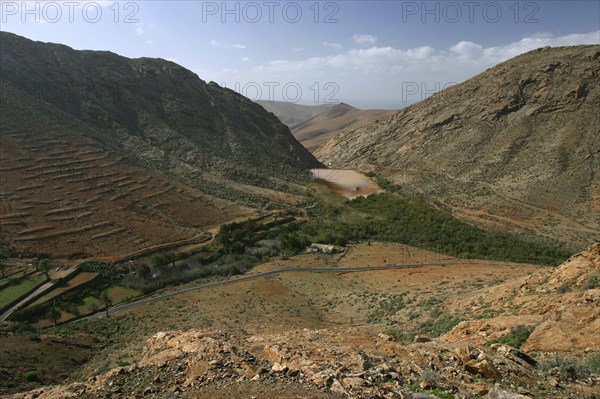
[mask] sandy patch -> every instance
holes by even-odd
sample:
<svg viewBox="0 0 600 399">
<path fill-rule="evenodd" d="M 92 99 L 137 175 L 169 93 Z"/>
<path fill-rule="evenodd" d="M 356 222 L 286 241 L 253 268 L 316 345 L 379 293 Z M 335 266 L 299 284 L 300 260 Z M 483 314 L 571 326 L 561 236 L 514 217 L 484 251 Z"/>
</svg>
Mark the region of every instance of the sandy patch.
<svg viewBox="0 0 600 399">
<path fill-rule="evenodd" d="M 349 199 L 353 199 L 362 196 L 385 192 L 372 179 L 359 172 L 353 170 L 335 169 L 311 169 L 313 176 L 313 180 L 317 183 L 324 184 L 333 192 L 344 196 Z"/>
</svg>

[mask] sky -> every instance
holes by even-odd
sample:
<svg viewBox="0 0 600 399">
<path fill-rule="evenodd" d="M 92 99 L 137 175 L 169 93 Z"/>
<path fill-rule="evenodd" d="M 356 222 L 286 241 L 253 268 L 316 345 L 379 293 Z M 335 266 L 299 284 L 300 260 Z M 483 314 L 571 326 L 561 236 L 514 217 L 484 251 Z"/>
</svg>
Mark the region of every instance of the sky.
<svg viewBox="0 0 600 399">
<path fill-rule="evenodd" d="M 106 50 L 128 57 L 156 57 L 175 62 L 193 71 L 204 81 L 212 81 L 237 91 L 253 100 L 278 100 L 310 105 L 344 102 L 363 109 L 398 109 L 419 101 L 444 88 L 461 82 L 505 60 L 539 47 L 585 44 L 600 44 L 600 1 L 312 1 L 83 1 L 79 0 L 39 1 L 18 1 L 0 0 L 0 30 L 12 32 L 34 40 L 64 44 L 77 49 Z"/>
</svg>

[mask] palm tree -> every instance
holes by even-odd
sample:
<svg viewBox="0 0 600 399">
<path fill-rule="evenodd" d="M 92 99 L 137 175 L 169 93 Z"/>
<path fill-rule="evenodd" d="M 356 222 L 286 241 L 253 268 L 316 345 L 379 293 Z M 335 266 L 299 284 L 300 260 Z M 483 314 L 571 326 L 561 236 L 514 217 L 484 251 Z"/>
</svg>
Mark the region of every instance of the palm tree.
<svg viewBox="0 0 600 399">
<path fill-rule="evenodd" d="M 55 326 L 56 326 L 61 317 L 61 313 L 59 309 L 56 307 L 56 303 L 54 300 L 48 312 L 48 316 Z"/>
<path fill-rule="evenodd" d="M 100 298 L 101 302 L 104 304 L 106 312 L 106 317 L 109 317 L 109 307 L 112 306 L 113 302 L 111 298 L 109 297 L 108 292 L 107 290 L 106 290 L 102 292 Z"/>
<path fill-rule="evenodd" d="M 44 259 L 40 261 L 39 266 L 41 270 L 46 276 L 49 280 L 50 278 L 48 273 L 51 265 L 50 266 L 50 261 L 46 259 Z"/>
</svg>

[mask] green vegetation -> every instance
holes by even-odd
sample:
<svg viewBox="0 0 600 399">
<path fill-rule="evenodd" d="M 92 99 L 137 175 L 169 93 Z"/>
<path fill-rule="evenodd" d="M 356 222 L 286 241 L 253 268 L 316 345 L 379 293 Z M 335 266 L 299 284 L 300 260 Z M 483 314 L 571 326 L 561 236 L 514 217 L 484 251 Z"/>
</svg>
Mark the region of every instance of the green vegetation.
<svg viewBox="0 0 600 399">
<path fill-rule="evenodd" d="M 556 292 L 559 294 L 563 294 L 572 291 L 573 286 L 573 282 L 569 282 L 569 283 L 562 284 L 562 285 L 558 287 Z"/>
<path fill-rule="evenodd" d="M 558 374 L 561 379 L 572 381 L 579 379 L 588 378 L 592 375 L 600 376 L 600 352 L 595 352 L 590 355 L 582 359 L 572 359 L 563 357 L 559 355 L 554 355 L 540 361 L 538 365 L 539 368 L 547 372 L 554 372 Z"/>
<path fill-rule="evenodd" d="M 0 292 L 0 307 L 4 306 L 15 300 L 26 293 L 31 290 L 45 279 L 45 276 L 37 275 L 33 275 L 25 278 L 18 283 L 4 288 Z"/>
<path fill-rule="evenodd" d="M 370 323 L 375 323 L 394 315 L 400 310 L 404 309 L 405 305 L 403 298 L 403 294 L 399 295 L 392 295 L 385 298 L 379 302 L 377 307 L 372 311 L 371 311 L 367 317 L 367 321 Z"/>
<path fill-rule="evenodd" d="M 170 286 L 186 283 L 200 279 L 225 277 L 242 274 L 249 270 L 257 264 L 264 262 L 281 255 L 281 247 L 277 241 L 285 241 L 285 237 L 299 228 L 299 224 L 294 223 L 295 219 L 291 216 L 268 216 L 268 217 L 222 225 L 213 242 L 202 255 L 193 257 L 178 256 L 174 254 L 160 254 L 152 258 L 152 268 L 144 264 L 134 267 L 135 273 L 126 277 L 121 284 L 127 287 L 148 293 Z M 172 259 L 181 260 L 176 264 Z"/>
<path fill-rule="evenodd" d="M 62 315 L 60 311 L 57 307 L 55 301 L 53 301 L 48 311 L 48 318 L 52 321 L 54 326 L 56 326 Z"/>
<path fill-rule="evenodd" d="M 435 306 L 430 312 L 429 319 L 422 323 L 417 328 L 418 334 L 427 335 L 431 337 L 438 337 L 452 330 L 461 320 L 448 313 L 440 306 Z"/>
<path fill-rule="evenodd" d="M 109 315 L 109 309 L 111 305 L 112 307 L 113 302 L 109 295 L 107 290 L 103 290 L 100 296 L 100 300 L 101 302 L 104 306 L 106 313 L 106 317 L 110 316 Z"/>
<path fill-rule="evenodd" d="M 435 396 L 439 399 L 454 399 L 455 397 L 454 395 L 443 390 L 438 388 L 435 389 L 430 392 L 430 393 Z"/>
<path fill-rule="evenodd" d="M 286 249 L 298 252 L 311 242 L 317 242 L 331 244 L 342 244 L 349 241 L 376 240 L 400 243 L 462 258 L 493 259 L 493 260 L 554 265 L 561 263 L 570 256 L 571 252 L 561 246 L 526 241 L 516 236 L 504 232 L 486 231 L 460 221 L 448 213 L 439 210 L 418 199 L 395 193 L 385 193 L 366 197 L 360 197 L 350 201 L 346 201 L 341 205 L 319 202 L 310 212 L 311 219 L 299 229 L 282 238 L 282 246 Z"/>
<path fill-rule="evenodd" d="M 413 333 L 409 333 L 396 329 L 386 329 L 383 333 L 391 336 L 395 338 L 396 340 L 405 344 L 409 344 L 413 342 L 414 340 L 415 334 Z"/>
<path fill-rule="evenodd" d="M 80 308 L 91 311 L 97 310 L 100 301 L 91 299 L 92 298 L 100 298 L 102 291 L 120 283 L 124 278 L 123 274 L 119 272 L 111 265 L 99 262 L 85 262 L 79 265 L 80 270 L 84 272 L 92 272 L 99 273 L 98 277 L 78 289 L 67 292 L 61 295 L 53 301 L 22 309 L 17 311 L 10 316 L 11 321 L 34 323 L 44 319 L 49 320 L 56 324 L 63 313 L 67 313 L 77 316 L 81 314 Z"/>
<path fill-rule="evenodd" d="M 512 327 L 510 333 L 506 334 L 502 336 L 497 339 L 489 341 L 488 344 L 499 343 L 514 347 L 518 349 L 525 343 L 535 328 L 534 326 L 517 325 Z"/>
<path fill-rule="evenodd" d="M 0 242 L 0 260 L 10 258 L 8 257 L 13 257 L 17 255 L 17 253 L 14 248 L 10 247 L 7 243 L 3 242 Z"/>
<path fill-rule="evenodd" d="M 0 287 L 10 283 L 12 283 L 17 280 L 21 279 L 26 276 L 26 271 L 23 270 L 7 276 L 1 279 L 0 280 Z"/>
<path fill-rule="evenodd" d="M 31 382 L 36 382 L 39 380 L 38 377 L 37 373 L 34 371 L 29 371 L 25 372 L 23 377 L 26 381 Z"/>
<path fill-rule="evenodd" d="M 600 287 L 600 283 L 598 277 L 594 276 L 590 276 L 584 283 L 582 286 L 583 291 L 584 290 L 587 290 L 596 288 Z"/>
</svg>

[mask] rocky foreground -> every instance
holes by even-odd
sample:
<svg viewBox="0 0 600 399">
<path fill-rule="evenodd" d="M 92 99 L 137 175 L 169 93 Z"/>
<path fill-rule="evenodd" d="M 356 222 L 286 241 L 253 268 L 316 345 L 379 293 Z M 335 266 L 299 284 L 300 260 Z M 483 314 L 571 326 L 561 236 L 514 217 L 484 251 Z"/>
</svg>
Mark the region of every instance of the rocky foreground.
<svg viewBox="0 0 600 399">
<path fill-rule="evenodd" d="M 202 331 L 174 332 L 159 332 L 148 341 L 139 363 L 127 367 L 114 369 L 104 375 L 90 378 L 87 382 L 64 386 L 43 388 L 14 396 L 14 398 L 127 398 L 138 397 L 161 398 L 232 397 L 284 397 L 378 398 L 429 398 L 444 397 L 467 398 L 475 397 L 517 399 L 534 397 L 553 398 L 593 398 L 600 385 L 600 377 L 596 375 L 582 380 L 561 380 L 559 369 L 540 371 L 537 360 L 516 349 L 500 344 L 484 347 L 429 341 L 424 337 L 409 345 L 404 345 L 383 334 L 372 339 L 356 331 L 302 330 L 274 336 L 256 336 L 240 341 L 229 335 Z M 270 387 L 259 395 L 248 395 L 258 387 Z"/>
<path fill-rule="evenodd" d="M 12 396 L 16 398 L 60 399 L 65 398 L 218 398 L 474 398 L 501 399 L 548 398 L 600 398 L 600 379 L 598 330 L 600 291 L 597 287 L 600 268 L 600 243 L 571 258 L 561 266 L 488 289 L 489 298 L 495 305 L 521 312 L 521 316 L 502 316 L 463 322 L 446 335 L 434 340 L 419 335 L 410 343 L 401 342 L 395 336 L 378 333 L 364 326 L 322 330 L 301 329 L 280 334 L 258 335 L 242 338 L 221 332 L 192 330 L 159 332 L 147 341 L 144 351 L 136 364 L 111 370 L 106 374 L 92 377 L 86 381 L 63 386 L 46 387 Z M 531 325 L 532 332 L 520 349 L 492 341 L 509 333 L 515 325 Z M 465 306 L 471 298 L 464 298 L 448 307 Z"/>
</svg>

